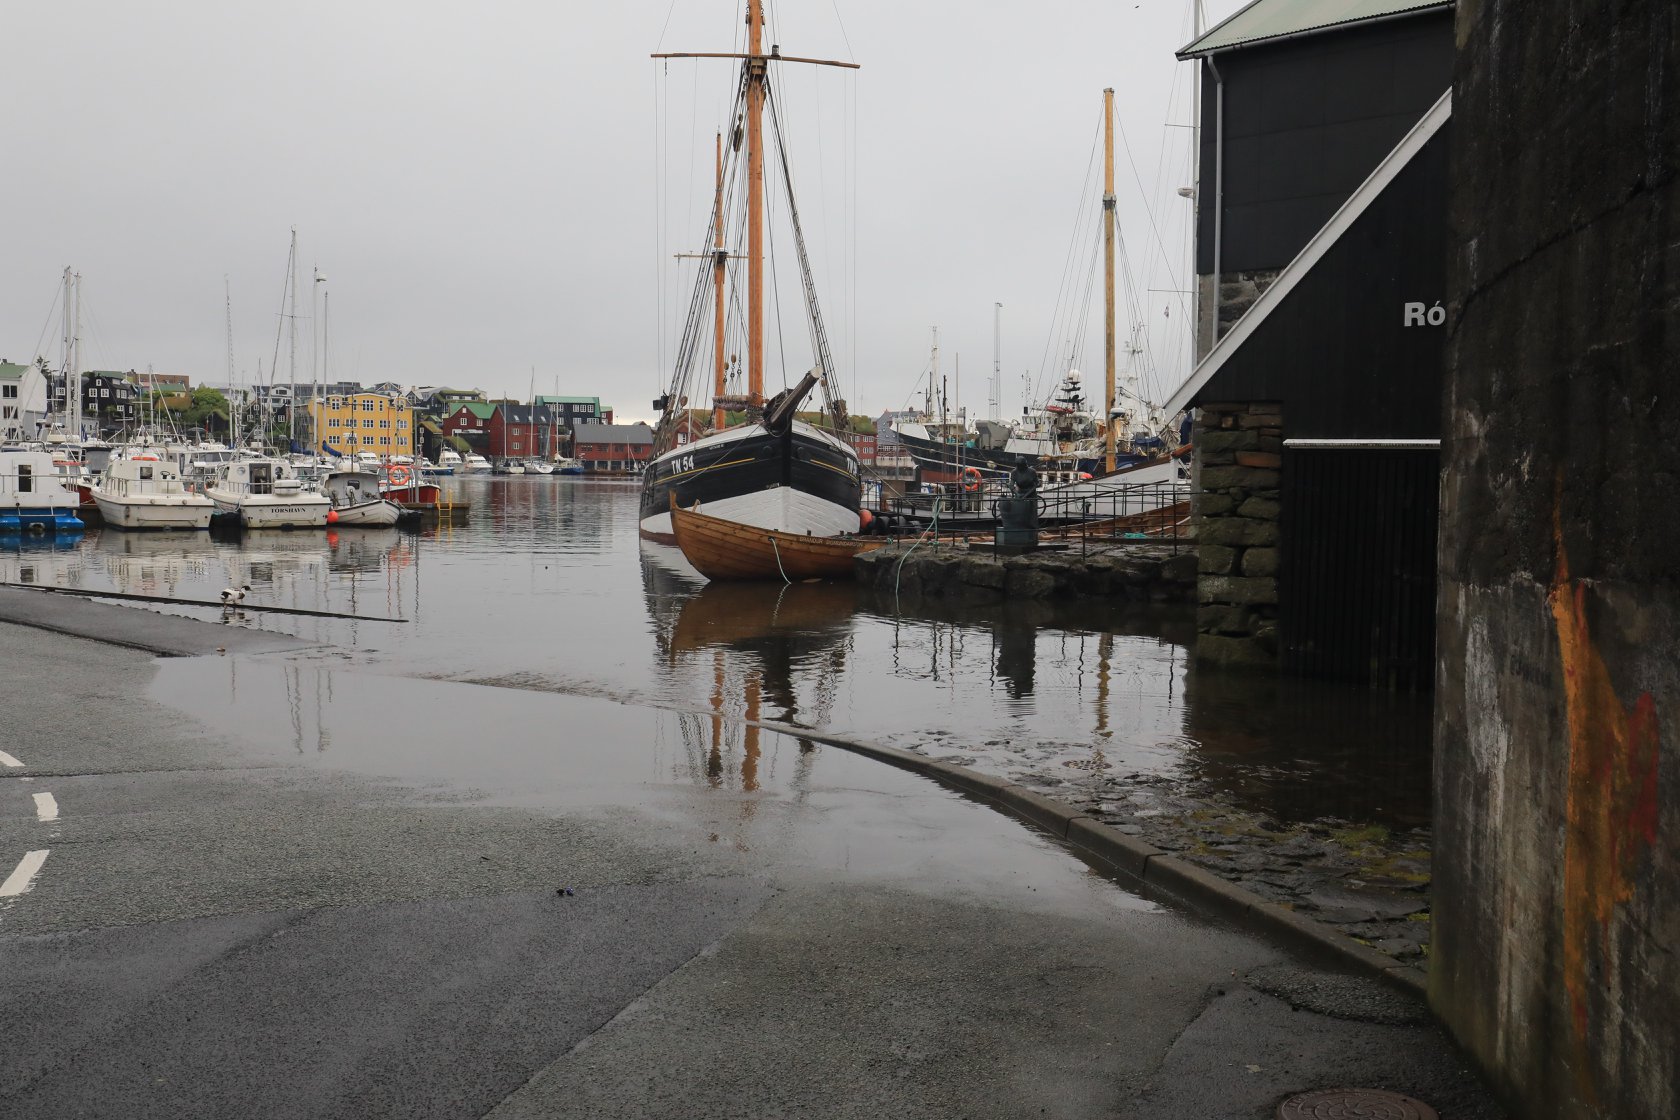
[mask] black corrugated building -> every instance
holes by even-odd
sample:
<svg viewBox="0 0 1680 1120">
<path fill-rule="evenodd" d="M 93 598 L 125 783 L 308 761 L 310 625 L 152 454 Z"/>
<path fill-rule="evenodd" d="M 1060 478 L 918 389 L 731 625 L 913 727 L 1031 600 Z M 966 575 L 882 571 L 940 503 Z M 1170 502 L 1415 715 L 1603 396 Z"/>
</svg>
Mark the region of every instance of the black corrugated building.
<svg viewBox="0 0 1680 1120">
<path fill-rule="evenodd" d="M 1451 5 L 1400 0 L 1258 0 L 1179 53 L 1203 60 L 1204 100 L 1198 241 L 1202 360 L 1168 407 L 1196 407 L 1197 517 L 1201 557 L 1198 651 L 1204 658 L 1405 687 L 1428 687 L 1432 675 L 1435 553 L 1446 251 L 1446 143 L 1453 50 Z"/>
</svg>

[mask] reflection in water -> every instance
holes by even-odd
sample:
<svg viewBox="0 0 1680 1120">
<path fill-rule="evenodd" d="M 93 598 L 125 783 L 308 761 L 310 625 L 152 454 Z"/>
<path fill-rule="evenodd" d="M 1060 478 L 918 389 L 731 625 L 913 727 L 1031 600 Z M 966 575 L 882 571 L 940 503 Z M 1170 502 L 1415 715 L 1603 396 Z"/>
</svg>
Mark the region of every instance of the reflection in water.
<svg viewBox="0 0 1680 1120">
<path fill-rule="evenodd" d="M 220 535 L 88 532 L 84 538 L 0 539 L 0 581 L 212 601 L 228 585 L 251 584 L 250 604 L 411 619 L 407 624 L 277 616 L 249 610 L 228 625 L 278 630 L 345 651 L 341 659 L 404 675 L 479 680 L 667 705 L 698 713 L 674 722 L 670 761 L 696 780 L 751 800 L 765 786 L 766 754 L 740 720 L 763 718 L 963 758 L 1000 775 L 1160 774 L 1230 790 L 1255 808 L 1289 818 L 1330 813 L 1356 820 L 1408 823 L 1427 815 L 1429 700 L 1198 670 L 1185 653 L 1195 634 L 1192 612 L 1102 603 L 898 604 L 842 584 L 708 585 L 674 551 L 637 541 L 637 484 L 593 479 L 530 476 L 442 480 L 472 511 L 465 523 L 422 528 Z M 264 714 L 304 752 L 332 749 L 317 717 L 332 684 L 305 669 L 287 684 L 288 708 Z M 159 607 L 220 622 L 220 610 Z"/>
<path fill-rule="evenodd" d="M 1430 820 L 1430 751 L 1432 715 L 1431 697 L 1369 690 L 1329 683 L 1203 668 L 1188 675 L 1186 705 L 1186 776 L 1209 788 L 1226 790 L 1284 820 L 1300 821 L 1329 816 L 1355 821 L 1378 821 L 1403 828 L 1426 827 Z"/>
</svg>

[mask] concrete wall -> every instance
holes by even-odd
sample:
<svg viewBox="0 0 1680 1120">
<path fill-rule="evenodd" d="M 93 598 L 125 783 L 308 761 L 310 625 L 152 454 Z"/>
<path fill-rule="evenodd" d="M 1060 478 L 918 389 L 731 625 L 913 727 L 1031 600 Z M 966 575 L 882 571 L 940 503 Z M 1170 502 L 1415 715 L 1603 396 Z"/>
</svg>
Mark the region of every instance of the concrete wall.
<svg viewBox="0 0 1680 1120">
<path fill-rule="evenodd" d="M 1451 312 L 1445 424 L 1437 685 L 1435 915 L 1431 1002 L 1488 1071 L 1517 1114 L 1526 1117 L 1680 1117 L 1680 517 L 1675 516 L 1680 484 L 1680 177 L 1680 21 L 1673 0 L 1460 0 L 1453 126 Z"/>
</svg>

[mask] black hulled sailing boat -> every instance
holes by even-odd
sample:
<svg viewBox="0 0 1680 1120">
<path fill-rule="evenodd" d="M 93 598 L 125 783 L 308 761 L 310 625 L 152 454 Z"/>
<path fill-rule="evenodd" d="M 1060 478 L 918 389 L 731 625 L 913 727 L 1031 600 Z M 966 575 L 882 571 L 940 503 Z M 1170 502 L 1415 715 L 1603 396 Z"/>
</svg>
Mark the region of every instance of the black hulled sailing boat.
<svg viewBox="0 0 1680 1120">
<path fill-rule="evenodd" d="M 727 164 L 745 170 L 745 217 L 736 231 L 743 243 L 734 253 L 726 246 L 725 145 L 720 135 L 717 144 L 717 183 L 707 267 L 698 276 L 670 387 L 654 404 L 659 413 L 652 459 L 644 471 L 639 525 L 642 537 L 674 543 L 669 513 L 672 502 L 728 520 L 801 535 L 830 536 L 858 530 L 861 484 L 858 457 L 848 442 L 795 416 L 813 389 L 821 388 L 825 421 L 844 431 L 845 407 L 831 392 L 833 367 L 798 220 L 774 96 L 768 79 L 770 62 L 802 61 L 763 51 L 763 0 L 747 0 L 748 51 L 721 56 L 741 59 L 742 69 L 732 120 L 738 122 L 727 150 Z M 767 400 L 763 393 L 765 361 L 763 278 L 763 232 L 766 107 L 778 139 L 771 153 L 780 162 L 817 363 L 796 385 Z M 725 296 L 727 261 L 746 257 L 746 393 L 726 395 Z M 714 375 L 711 430 L 695 439 L 687 391 L 702 344 L 708 286 L 711 292 Z M 745 422 L 725 428 L 725 416 L 730 410 L 745 414 Z M 817 63 L 855 68 L 852 63 Z"/>
</svg>

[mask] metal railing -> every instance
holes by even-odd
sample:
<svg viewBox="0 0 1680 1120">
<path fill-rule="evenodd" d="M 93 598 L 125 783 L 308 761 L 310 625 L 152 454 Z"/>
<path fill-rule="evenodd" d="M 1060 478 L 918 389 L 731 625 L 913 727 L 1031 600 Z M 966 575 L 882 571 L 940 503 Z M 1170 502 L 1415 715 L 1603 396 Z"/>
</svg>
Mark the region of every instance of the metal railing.
<svg viewBox="0 0 1680 1120">
<path fill-rule="evenodd" d="M 1070 484 L 1038 492 L 1039 540 L 1062 542 L 1069 548 L 1076 540 L 1084 553 L 1095 543 L 1156 543 L 1176 552 L 1189 543 L 1191 489 L 1187 481 L 1119 485 L 1091 482 Z M 999 500 L 1015 496 L 1013 488 L 1003 481 L 987 482 L 968 488 L 959 482 L 884 500 L 873 514 L 884 521 L 883 530 L 896 536 L 923 535 L 930 541 L 992 538 L 999 524 Z"/>
</svg>

